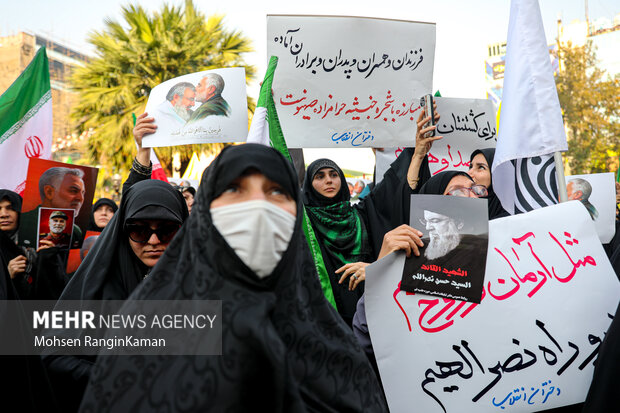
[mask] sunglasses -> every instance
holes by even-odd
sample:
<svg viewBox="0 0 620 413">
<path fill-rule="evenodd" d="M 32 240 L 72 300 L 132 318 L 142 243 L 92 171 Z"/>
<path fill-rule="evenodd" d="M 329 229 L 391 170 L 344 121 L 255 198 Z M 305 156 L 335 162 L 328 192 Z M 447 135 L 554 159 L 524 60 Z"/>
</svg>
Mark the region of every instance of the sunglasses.
<svg viewBox="0 0 620 413">
<path fill-rule="evenodd" d="M 487 188 L 483 185 L 474 185 L 470 188 L 464 187 L 458 187 L 453 189 L 448 192 L 449 195 L 454 196 L 465 197 L 469 197 L 469 193 L 471 192 L 478 196 L 487 196 L 488 192 Z"/>
<path fill-rule="evenodd" d="M 147 243 L 153 234 L 155 234 L 161 243 L 169 243 L 180 228 L 180 224 L 176 223 L 166 223 L 164 224 L 160 224 L 157 228 L 153 229 L 147 224 L 127 224 L 125 227 L 125 231 L 131 240 L 138 243 Z"/>
</svg>

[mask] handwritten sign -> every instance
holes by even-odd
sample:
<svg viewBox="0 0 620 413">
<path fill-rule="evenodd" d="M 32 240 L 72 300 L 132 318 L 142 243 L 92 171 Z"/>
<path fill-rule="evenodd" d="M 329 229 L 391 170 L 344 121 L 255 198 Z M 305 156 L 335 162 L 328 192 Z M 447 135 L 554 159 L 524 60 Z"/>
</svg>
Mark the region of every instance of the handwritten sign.
<svg viewBox="0 0 620 413">
<path fill-rule="evenodd" d="M 268 15 L 267 20 L 267 56 L 278 56 L 279 60 L 274 81 L 274 97 L 288 147 L 380 147 L 410 145 L 415 137 L 420 95 L 431 92 L 435 42 L 435 24 L 368 18 L 321 16 L 288 16 Z"/>
<path fill-rule="evenodd" d="M 580 200 L 589 213 L 592 219 L 601 243 L 609 243 L 615 234 L 615 208 L 616 210 L 614 173 L 601 173 L 597 174 L 576 175 L 566 176 L 567 190 L 568 199 Z"/>
<path fill-rule="evenodd" d="M 143 140 L 143 147 L 158 147 L 219 142 L 240 142 L 246 140 L 248 119 L 245 74 L 245 69 L 241 67 L 235 68 L 217 69 L 189 74 L 168 80 L 152 89 L 146 107 L 146 112 L 153 117 L 158 128 L 154 134 L 146 135 Z"/>
<path fill-rule="evenodd" d="M 428 156 L 431 173 L 434 175 L 444 170 L 458 170 L 467 171 L 469 167 L 469 157 L 474 150 L 495 147 L 497 138 L 495 110 L 491 101 L 487 99 L 467 99 L 436 97 L 437 109 L 441 117 L 437 125 L 436 134 L 444 137 L 434 143 Z"/>
<path fill-rule="evenodd" d="M 593 364 L 620 297 L 620 286 L 595 232 L 589 215 L 579 203 L 573 201 L 489 222 L 489 244 L 482 302 L 475 304 L 400 291 L 399 283 L 405 258 L 403 253 L 391 254 L 366 269 L 366 313 L 372 341 L 391 412 L 409 412 L 412 405 L 423 412 L 532 412 L 584 401 L 592 377 Z"/>
</svg>

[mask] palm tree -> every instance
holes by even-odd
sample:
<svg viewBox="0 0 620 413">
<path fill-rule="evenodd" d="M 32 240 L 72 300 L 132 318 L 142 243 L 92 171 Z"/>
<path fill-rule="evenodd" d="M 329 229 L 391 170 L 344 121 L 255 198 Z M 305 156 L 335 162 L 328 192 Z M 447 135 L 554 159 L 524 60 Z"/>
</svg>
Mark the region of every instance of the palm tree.
<svg viewBox="0 0 620 413">
<path fill-rule="evenodd" d="M 125 172 L 130 168 L 135 147 L 132 135 L 133 121 L 132 113 L 139 114 L 143 112 L 151 89 L 166 80 L 190 73 L 222 67 L 245 66 L 246 82 L 255 78 L 255 68 L 245 64 L 243 54 L 253 51 L 250 40 L 241 33 L 224 27 L 223 16 L 215 15 L 206 18 L 196 8 L 191 0 L 186 0 L 184 7 L 164 5 L 162 10 L 149 15 L 141 6 L 130 5 L 122 7 L 123 24 L 110 19 L 105 19 L 105 30 L 90 33 L 89 42 L 96 47 L 96 56 L 84 67 L 77 69 L 72 78 L 72 88 L 79 93 L 78 103 L 71 114 L 79 131 L 93 128 L 94 132 L 88 142 L 88 155 L 91 162 L 104 166 L 107 174 L 112 174 L 114 170 Z M 219 144 L 157 148 L 157 153 L 165 168 L 169 170 L 173 152 L 180 152 L 182 163 L 189 160 L 194 151 L 218 151 L 225 145 Z M 255 106 L 255 102 L 249 100 L 248 105 L 251 111 Z"/>
</svg>

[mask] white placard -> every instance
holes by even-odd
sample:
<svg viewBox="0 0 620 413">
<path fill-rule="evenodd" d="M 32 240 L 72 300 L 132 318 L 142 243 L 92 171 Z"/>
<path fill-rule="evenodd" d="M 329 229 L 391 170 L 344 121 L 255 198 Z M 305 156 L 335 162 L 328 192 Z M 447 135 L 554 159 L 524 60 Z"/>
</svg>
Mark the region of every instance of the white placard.
<svg viewBox="0 0 620 413">
<path fill-rule="evenodd" d="M 370 18 L 323 16 L 287 16 L 269 15 L 267 19 L 267 55 L 279 57 L 273 85 L 274 98 L 288 147 L 372 147 L 409 146 L 414 141 L 420 96 L 431 92 L 435 43 L 435 24 Z"/>
<path fill-rule="evenodd" d="M 609 243 L 615 234 L 615 213 L 616 207 L 614 173 L 601 173 L 597 174 L 576 175 L 566 176 L 568 199 L 581 200 L 588 211 L 593 221 L 601 243 Z"/>
<path fill-rule="evenodd" d="M 578 202 L 568 202 L 515 216 L 490 221 L 487 266 L 483 299 L 479 305 L 418 294 L 412 295 L 398 290 L 405 258 L 403 253 L 391 254 L 366 269 L 366 314 L 371 337 L 390 411 L 396 413 L 415 410 L 427 413 L 442 412 L 531 412 L 582 402 L 585 398 L 593 374 L 593 361 L 620 299 L 620 285 L 603 250 L 585 209 Z"/>
<path fill-rule="evenodd" d="M 248 121 L 245 70 L 242 66 L 235 68 L 217 69 L 190 74 L 171 79 L 153 88 L 149 96 L 146 109 L 150 117 L 154 117 L 157 130 L 154 134 L 146 135 L 143 139 L 143 147 L 157 147 L 222 142 L 241 142 L 246 140 L 248 129 Z"/>
<path fill-rule="evenodd" d="M 437 124 L 436 135 L 440 135 L 444 138 L 434 142 L 428 157 L 431 174 L 434 175 L 444 170 L 458 170 L 467 171 L 469 167 L 469 159 L 472 152 L 477 149 L 495 148 L 497 138 L 495 110 L 490 99 L 469 99 L 436 97 L 437 110 L 441 117 Z"/>
</svg>

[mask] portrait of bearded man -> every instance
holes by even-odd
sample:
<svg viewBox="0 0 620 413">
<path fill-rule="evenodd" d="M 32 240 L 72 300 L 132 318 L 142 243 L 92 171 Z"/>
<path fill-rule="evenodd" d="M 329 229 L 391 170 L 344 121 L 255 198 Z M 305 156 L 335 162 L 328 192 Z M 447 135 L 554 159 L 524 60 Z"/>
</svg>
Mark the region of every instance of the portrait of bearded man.
<svg viewBox="0 0 620 413">
<path fill-rule="evenodd" d="M 195 105 L 196 89 L 190 82 L 180 82 L 171 87 L 166 96 L 166 100 L 157 107 L 158 113 L 156 115 L 158 122 L 165 120 L 172 121 L 179 126 L 183 126 L 189 120 L 193 113 L 191 107 Z"/>
<path fill-rule="evenodd" d="M 215 73 L 209 73 L 203 77 L 195 88 L 196 92 L 195 100 L 202 103 L 192 114 L 188 123 L 196 122 L 212 115 L 219 116 L 230 116 L 231 109 L 228 103 L 222 96 L 225 84 L 224 79 L 219 75 Z"/>
</svg>

